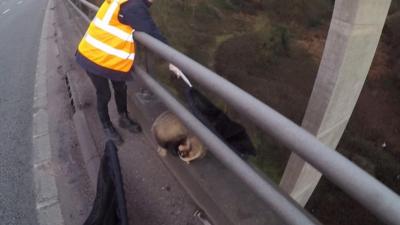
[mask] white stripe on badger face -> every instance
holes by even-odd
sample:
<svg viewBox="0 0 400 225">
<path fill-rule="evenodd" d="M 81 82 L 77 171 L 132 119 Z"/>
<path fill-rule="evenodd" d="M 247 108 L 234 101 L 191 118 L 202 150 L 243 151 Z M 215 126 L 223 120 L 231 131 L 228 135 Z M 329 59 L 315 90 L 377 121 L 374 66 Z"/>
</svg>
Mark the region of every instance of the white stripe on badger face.
<svg viewBox="0 0 400 225">
<path fill-rule="evenodd" d="M 117 28 L 118 27 L 111 26 L 108 24 L 97 18 L 95 18 L 93 22 L 95 26 L 96 26 L 101 29 L 125 41 L 133 42 L 133 38 L 131 33 L 128 33 L 122 30 Z"/>
<path fill-rule="evenodd" d="M 135 54 L 133 53 L 131 54 L 127 52 L 120 50 L 114 48 L 96 39 L 88 34 L 86 34 L 85 39 L 86 41 L 94 47 L 108 54 L 121 58 L 121 59 L 134 60 Z"/>
</svg>

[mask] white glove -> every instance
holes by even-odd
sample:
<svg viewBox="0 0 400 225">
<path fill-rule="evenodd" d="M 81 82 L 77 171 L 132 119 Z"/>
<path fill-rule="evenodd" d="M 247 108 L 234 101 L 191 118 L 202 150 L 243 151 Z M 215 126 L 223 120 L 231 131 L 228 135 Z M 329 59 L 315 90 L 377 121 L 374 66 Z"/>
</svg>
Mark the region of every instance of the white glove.
<svg viewBox="0 0 400 225">
<path fill-rule="evenodd" d="M 173 72 L 177 77 L 178 78 L 182 78 L 180 77 L 184 76 L 183 72 L 178 68 L 174 65 L 173 64 L 169 64 L 169 70 Z"/>
<path fill-rule="evenodd" d="M 181 70 L 174 65 L 173 64 L 169 64 L 169 70 L 173 72 L 177 77 L 178 79 L 180 78 L 190 87 L 192 87 L 192 85 L 188 79 Z"/>
</svg>

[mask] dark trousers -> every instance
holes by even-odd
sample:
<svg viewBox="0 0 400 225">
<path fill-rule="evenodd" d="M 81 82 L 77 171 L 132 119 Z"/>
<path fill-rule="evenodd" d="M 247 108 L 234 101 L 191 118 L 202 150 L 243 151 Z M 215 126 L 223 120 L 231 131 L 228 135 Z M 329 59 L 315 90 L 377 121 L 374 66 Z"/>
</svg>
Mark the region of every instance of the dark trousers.
<svg viewBox="0 0 400 225">
<path fill-rule="evenodd" d="M 119 114 L 127 113 L 127 87 L 125 81 L 113 81 L 103 77 L 87 72 L 96 90 L 97 102 L 97 109 L 100 120 L 103 126 L 107 126 L 111 125 L 111 122 L 108 111 L 108 104 L 111 97 L 111 93 L 110 88 L 109 81 L 111 81 L 114 91 L 114 95 L 117 108 Z"/>
</svg>

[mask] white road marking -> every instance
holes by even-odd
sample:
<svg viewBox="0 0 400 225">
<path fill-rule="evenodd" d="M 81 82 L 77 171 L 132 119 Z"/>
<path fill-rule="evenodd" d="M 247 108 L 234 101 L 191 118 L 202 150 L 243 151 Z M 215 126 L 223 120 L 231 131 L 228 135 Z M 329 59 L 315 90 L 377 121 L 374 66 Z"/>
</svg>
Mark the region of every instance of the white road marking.
<svg viewBox="0 0 400 225">
<path fill-rule="evenodd" d="M 6 9 L 1 15 L 4 15 L 10 11 L 10 9 Z"/>
<path fill-rule="evenodd" d="M 18 5 L 22 4 L 24 2 L 22 1 L 18 1 L 17 4 Z"/>
</svg>

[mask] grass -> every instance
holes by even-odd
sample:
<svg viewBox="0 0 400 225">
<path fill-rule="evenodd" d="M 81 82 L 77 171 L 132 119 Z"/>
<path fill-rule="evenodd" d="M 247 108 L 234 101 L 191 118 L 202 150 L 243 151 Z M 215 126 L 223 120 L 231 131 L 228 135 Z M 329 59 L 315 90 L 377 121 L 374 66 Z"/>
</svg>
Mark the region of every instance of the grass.
<svg viewBox="0 0 400 225">
<path fill-rule="evenodd" d="M 257 157 L 250 157 L 250 162 L 258 167 L 262 171 L 273 181 L 278 185 L 283 174 L 286 164 L 290 154 L 290 152 L 275 142 L 266 138 L 266 135 L 257 129 L 251 129 L 250 136 L 254 145 L 255 145 L 257 152 Z"/>
</svg>

